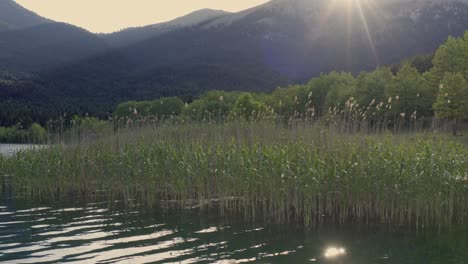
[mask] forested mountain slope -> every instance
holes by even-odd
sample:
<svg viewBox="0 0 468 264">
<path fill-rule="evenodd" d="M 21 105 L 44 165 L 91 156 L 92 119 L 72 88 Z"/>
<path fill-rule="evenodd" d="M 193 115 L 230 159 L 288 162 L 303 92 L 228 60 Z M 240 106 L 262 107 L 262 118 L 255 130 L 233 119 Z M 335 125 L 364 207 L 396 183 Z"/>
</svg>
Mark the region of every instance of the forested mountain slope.
<svg viewBox="0 0 468 264">
<path fill-rule="evenodd" d="M 359 0 L 340 1 L 318 0 L 273 0 L 267 3 L 238 13 L 222 14 L 162 33 L 145 35 L 144 40 L 118 48 L 109 48 L 101 37 L 63 24 L 49 24 L 37 26 L 45 32 L 27 29 L 1 34 L 0 67 L 4 69 L 28 72 L 35 71 L 40 73 L 29 79 L 0 85 L 2 100 L 14 103 L 42 105 L 53 105 L 56 112 L 107 114 L 121 101 L 150 99 L 165 96 L 175 96 L 191 97 L 211 89 L 232 90 L 270 91 L 278 86 L 303 82 L 321 73 L 334 70 L 355 73 L 397 63 L 408 57 L 430 54 L 450 36 L 460 36 L 468 27 L 468 2 L 464 0 Z M 53 31 L 65 31 L 58 36 L 66 36 L 65 41 L 55 41 L 54 37 L 40 38 Z M 29 43 L 43 43 L 24 48 Z"/>
<path fill-rule="evenodd" d="M 197 26 L 198 24 L 227 15 L 229 13 L 221 10 L 203 9 L 175 19 L 171 21 L 140 27 L 127 28 L 120 31 L 108 34 L 99 34 L 104 39 L 111 45 L 117 47 L 121 47 L 136 43 L 141 41 L 167 33 L 181 28 Z"/>
<path fill-rule="evenodd" d="M 28 10 L 17 4 L 13 1 L 9 0 L 0 0 L 0 32 L 20 29 L 47 23 L 51 22 L 51 21 L 36 14 Z"/>
</svg>

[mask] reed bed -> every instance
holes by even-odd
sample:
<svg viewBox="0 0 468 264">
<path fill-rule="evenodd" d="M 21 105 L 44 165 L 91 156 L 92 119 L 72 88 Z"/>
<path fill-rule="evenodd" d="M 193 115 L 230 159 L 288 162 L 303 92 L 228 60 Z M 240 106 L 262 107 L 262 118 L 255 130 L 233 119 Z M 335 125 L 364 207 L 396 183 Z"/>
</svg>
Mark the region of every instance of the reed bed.
<svg viewBox="0 0 468 264">
<path fill-rule="evenodd" d="M 297 123 L 284 126 L 274 122 L 244 121 L 201 123 L 193 122 L 123 129 L 107 132 L 92 140 L 82 140 L 69 144 L 58 144 L 47 149 L 20 153 L 10 158 L 0 158 L 1 191 L 32 198 L 62 199 L 66 197 L 104 197 L 110 201 L 118 199 L 155 206 L 174 206 L 182 210 L 201 209 L 216 210 L 225 215 L 241 216 L 253 220 L 261 219 L 267 223 L 295 223 L 309 227 L 330 223 L 343 224 L 347 223 L 401 225 L 418 228 L 441 227 L 466 223 L 468 219 L 468 150 L 465 145 L 433 133 L 409 133 L 396 135 L 388 134 L 343 133 L 319 123 Z"/>
</svg>

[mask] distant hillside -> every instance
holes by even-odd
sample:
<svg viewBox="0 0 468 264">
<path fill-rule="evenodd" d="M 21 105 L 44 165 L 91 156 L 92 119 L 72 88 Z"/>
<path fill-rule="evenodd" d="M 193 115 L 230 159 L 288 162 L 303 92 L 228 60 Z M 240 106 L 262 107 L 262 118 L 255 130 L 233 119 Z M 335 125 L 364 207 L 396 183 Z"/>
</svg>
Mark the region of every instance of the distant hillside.
<svg viewBox="0 0 468 264">
<path fill-rule="evenodd" d="M 106 36 L 97 36 L 83 30 L 65 24 L 49 24 L 0 34 L 0 68 L 22 71 L 39 71 L 40 75 L 19 84 L 3 88 L 8 100 L 49 104 L 54 101 L 54 107 L 71 112 L 91 113 L 111 111 L 117 103 L 130 100 L 138 100 L 175 95 L 193 96 L 212 89 L 263 91 L 269 91 L 281 85 L 302 82 L 323 72 L 335 71 L 348 71 L 354 73 L 400 62 L 404 58 L 431 53 L 450 36 L 460 36 L 468 27 L 468 0 L 363 0 L 359 1 L 299 0 L 273 0 L 265 4 L 237 13 L 221 13 L 210 10 L 205 10 L 165 24 L 126 30 Z M 106 41 L 121 48 L 108 48 Z"/>
<path fill-rule="evenodd" d="M 383 65 L 390 65 L 412 56 L 431 53 L 450 36 L 460 36 L 468 27 L 468 4 L 463 0 L 436 0 L 432 1 L 404 0 L 360 1 L 368 4 L 345 6 L 330 6 L 333 1 L 285 0 L 276 0 L 239 13 L 223 15 L 192 27 L 181 28 L 125 47 L 111 53 L 48 75 L 48 79 L 63 81 L 60 85 L 72 93 L 80 86 L 86 86 L 90 96 L 103 90 L 112 90 L 112 95 L 123 95 L 140 100 L 142 95 L 149 97 L 182 93 L 186 91 L 201 91 L 209 89 L 254 89 L 258 91 L 267 91 L 284 84 L 306 80 L 321 73 L 336 70 L 356 73 Z M 81 80 L 74 76 L 96 76 L 95 72 L 103 78 Z M 129 66 L 124 68 L 114 60 L 118 56 Z M 233 72 L 240 78 L 232 80 Z M 185 74 L 188 68 L 197 69 Z M 257 76 L 254 83 L 249 76 Z M 213 75 L 209 69 L 218 69 Z M 127 85 L 133 86 L 129 91 Z"/>
<path fill-rule="evenodd" d="M 51 22 L 51 21 L 40 16 L 28 10 L 17 4 L 11 0 L 0 0 L 0 32 L 5 31 L 11 30 L 15 30 L 29 27 Z"/>
<path fill-rule="evenodd" d="M 117 47 L 128 46 L 126 45 L 132 44 L 173 31 L 182 28 L 195 26 L 203 22 L 223 16 L 230 13 L 220 10 L 202 9 L 171 21 L 142 27 L 129 28 L 110 34 L 101 34 L 100 36 L 106 40 L 111 45 Z"/>
<path fill-rule="evenodd" d="M 85 30 L 68 24 L 55 22 L 41 17 L 32 12 L 25 9 L 11 0 L 0 0 L 0 70 L 4 70 L 24 72 L 42 72 L 52 70 L 63 65 L 77 62 L 108 50 L 107 43 L 95 35 Z"/>
<path fill-rule="evenodd" d="M 26 71 L 41 72 L 48 70 L 52 70 L 60 66 L 70 63 L 74 63 L 83 59 L 90 57 L 107 50 L 108 46 L 105 42 L 93 34 L 82 29 L 67 24 L 54 22 L 14 31 L 0 32 L 0 69 L 5 69 L 25 72 Z"/>
</svg>

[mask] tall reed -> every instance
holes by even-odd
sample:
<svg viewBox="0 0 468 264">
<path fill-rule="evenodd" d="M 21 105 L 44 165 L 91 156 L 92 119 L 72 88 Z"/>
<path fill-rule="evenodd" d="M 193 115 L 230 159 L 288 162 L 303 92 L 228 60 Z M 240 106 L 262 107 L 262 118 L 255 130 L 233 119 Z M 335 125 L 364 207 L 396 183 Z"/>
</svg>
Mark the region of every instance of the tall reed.
<svg viewBox="0 0 468 264">
<path fill-rule="evenodd" d="M 9 175 L 3 178 L 2 191 L 14 189 L 15 195 L 40 198 L 59 199 L 70 196 L 91 199 L 98 196 L 111 200 L 117 199 L 154 206 L 175 206 L 184 210 L 196 208 L 217 210 L 221 213 L 277 223 L 295 223 L 312 226 L 328 223 L 382 223 L 392 225 L 410 225 L 418 228 L 437 227 L 466 223 L 468 219 L 468 150 L 464 145 L 432 133 L 413 133 L 397 135 L 386 133 L 372 134 L 346 129 L 346 133 L 334 126 L 327 126 L 325 121 L 309 122 L 296 121 L 285 126 L 271 120 L 233 120 L 226 122 L 170 122 L 108 131 L 103 135 L 66 144 L 58 144 L 46 149 L 20 153 L 10 158 L 0 158 L 0 175 Z"/>
</svg>

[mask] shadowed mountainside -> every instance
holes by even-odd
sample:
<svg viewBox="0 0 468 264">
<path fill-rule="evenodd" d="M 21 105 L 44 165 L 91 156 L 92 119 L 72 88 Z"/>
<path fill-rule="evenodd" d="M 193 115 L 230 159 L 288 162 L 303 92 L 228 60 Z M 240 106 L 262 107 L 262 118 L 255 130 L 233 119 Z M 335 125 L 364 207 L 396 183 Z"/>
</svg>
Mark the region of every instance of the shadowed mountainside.
<svg viewBox="0 0 468 264">
<path fill-rule="evenodd" d="M 53 22 L 36 14 L 28 10 L 17 4 L 13 1 L 7 0 L 2 0 L 0 3 L 0 32 L 25 28 L 41 24 Z"/>
<path fill-rule="evenodd" d="M 265 4 L 237 13 L 222 13 L 217 11 L 203 10 L 174 21 L 154 26 L 126 30 L 109 35 L 95 35 L 68 25 L 55 23 L 0 34 L 0 67 L 8 70 L 41 72 L 32 78 L 0 83 L 0 94 L 7 100 L 14 102 L 54 105 L 55 111 L 104 114 L 112 111 L 116 104 L 123 101 L 149 99 L 164 96 L 193 96 L 212 89 L 261 91 L 269 91 L 278 86 L 304 81 L 323 72 L 335 71 L 348 71 L 354 73 L 400 62 L 404 58 L 431 53 L 450 36 L 460 36 L 468 27 L 468 2 L 464 0 L 433 0 L 429 1 L 411 0 L 367 0 L 343 2 L 338 1 L 274 0 Z M 111 38 L 120 48 L 110 48 L 105 42 L 112 43 Z"/>
</svg>

